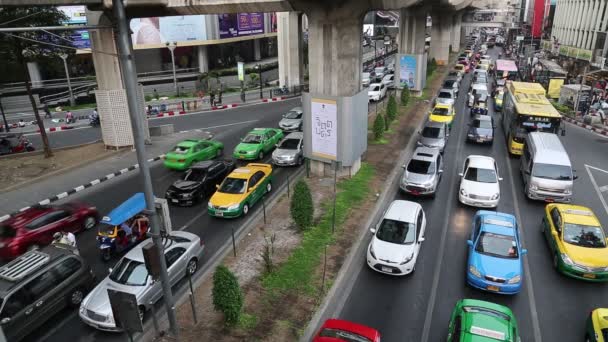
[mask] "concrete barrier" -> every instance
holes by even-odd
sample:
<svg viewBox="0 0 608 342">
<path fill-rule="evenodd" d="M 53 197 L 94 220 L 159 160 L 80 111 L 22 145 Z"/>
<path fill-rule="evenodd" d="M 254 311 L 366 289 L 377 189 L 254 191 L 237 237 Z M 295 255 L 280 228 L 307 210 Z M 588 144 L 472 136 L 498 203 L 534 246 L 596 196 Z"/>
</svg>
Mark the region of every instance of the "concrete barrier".
<svg viewBox="0 0 608 342">
<path fill-rule="evenodd" d="M 149 127 L 150 136 L 160 136 L 172 134 L 174 133 L 174 125 L 172 124 L 164 124 L 166 125 L 155 126 Z"/>
</svg>

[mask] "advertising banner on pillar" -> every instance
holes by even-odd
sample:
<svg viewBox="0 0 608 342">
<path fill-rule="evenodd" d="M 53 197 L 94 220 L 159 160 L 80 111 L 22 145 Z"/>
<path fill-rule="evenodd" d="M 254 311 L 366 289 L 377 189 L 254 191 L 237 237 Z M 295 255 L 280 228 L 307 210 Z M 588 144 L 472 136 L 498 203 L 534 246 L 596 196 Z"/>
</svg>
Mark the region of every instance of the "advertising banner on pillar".
<svg viewBox="0 0 608 342">
<path fill-rule="evenodd" d="M 237 66 L 238 78 L 239 81 L 244 81 L 244 73 L 245 75 L 244 68 L 244 62 L 237 62 Z"/>
<path fill-rule="evenodd" d="M 253 13 L 234 13 L 220 14 L 218 15 L 219 25 L 219 31 L 220 39 L 239 37 L 264 33 L 264 13 L 260 12 L 255 12 Z"/>
<path fill-rule="evenodd" d="M 337 124 L 337 101 L 326 99 L 312 98 L 311 107 L 312 139 L 312 154 L 315 156 L 331 160 L 337 160 L 338 141 L 337 136 L 338 129 Z"/>
<path fill-rule="evenodd" d="M 176 16 L 160 17 L 138 18 L 132 19 L 130 23 L 133 44 L 141 48 L 150 47 L 156 47 L 161 44 L 177 42 L 177 43 L 189 41 L 203 41 L 207 39 L 205 19 L 204 15 L 194 15 L 190 16 Z"/>
<path fill-rule="evenodd" d="M 399 82 L 400 82 L 399 86 L 402 88 L 406 86 L 411 89 L 414 89 L 416 85 L 416 65 L 417 67 L 416 58 L 414 55 L 400 55 L 399 60 Z"/>
</svg>

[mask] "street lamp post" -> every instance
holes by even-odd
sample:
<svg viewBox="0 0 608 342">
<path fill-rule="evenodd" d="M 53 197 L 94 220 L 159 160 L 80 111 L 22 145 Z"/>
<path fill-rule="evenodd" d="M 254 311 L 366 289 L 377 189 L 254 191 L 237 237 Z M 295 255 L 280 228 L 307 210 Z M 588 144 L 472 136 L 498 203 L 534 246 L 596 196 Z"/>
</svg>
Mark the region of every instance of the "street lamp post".
<svg viewBox="0 0 608 342">
<path fill-rule="evenodd" d="M 4 124 L 5 130 L 6 132 L 10 132 L 10 130 L 5 114 L 2 104 L 1 100 L 2 96 L 2 93 L 0 93 L 0 112 L 2 116 Z"/>
<path fill-rule="evenodd" d="M 259 73 L 260 91 L 260 99 L 263 99 L 263 88 L 262 73 L 262 69 L 260 64 L 259 64 L 257 65 L 256 66 L 256 70 L 257 68 Z"/>
<path fill-rule="evenodd" d="M 174 52 L 177 46 L 177 42 L 170 43 L 168 42 L 165 44 L 170 51 L 172 64 L 173 80 L 175 93 L 178 97 L 179 95 L 179 91 L 177 83 L 176 73 L 175 64 L 175 59 Z"/>
<path fill-rule="evenodd" d="M 66 76 L 68 87 L 70 100 L 70 104 L 71 106 L 75 106 L 75 101 L 72 88 L 71 83 L 67 61 L 68 55 L 63 53 L 58 56 L 63 60 L 63 62 Z"/>
</svg>

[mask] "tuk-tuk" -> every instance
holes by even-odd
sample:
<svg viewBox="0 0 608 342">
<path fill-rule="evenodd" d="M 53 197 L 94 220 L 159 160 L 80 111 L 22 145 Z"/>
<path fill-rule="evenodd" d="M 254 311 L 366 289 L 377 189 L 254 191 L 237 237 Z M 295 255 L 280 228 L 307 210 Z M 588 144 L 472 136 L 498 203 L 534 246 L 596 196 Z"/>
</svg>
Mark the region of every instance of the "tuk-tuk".
<svg viewBox="0 0 608 342">
<path fill-rule="evenodd" d="M 0 155 L 4 155 L 16 153 L 27 152 L 34 151 L 35 149 L 29 140 L 22 134 L 14 134 L 8 133 L 6 134 L 0 134 Z"/>
<path fill-rule="evenodd" d="M 484 94 L 476 97 L 475 101 L 474 106 L 471 108 L 470 113 L 471 116 L 480 115 L 486 115 L 488 114 L 487 101 L 487 95 Z"/>
<path fill-rule="evenodd" d="M 100 222 L 97 239 L 101 253 L 101 256 L 104 261 L 109 261 L 114 253 L 120 253 L 126 251 L 140 242 L 146 239 L 146 235 L 149 229 L 149 222 L 147 218 L 143 213 L 146 208 L 146 203 L 144 193 L 137 193 L 110 212 L 107 216 L 104 216 Z"/>
</svg>

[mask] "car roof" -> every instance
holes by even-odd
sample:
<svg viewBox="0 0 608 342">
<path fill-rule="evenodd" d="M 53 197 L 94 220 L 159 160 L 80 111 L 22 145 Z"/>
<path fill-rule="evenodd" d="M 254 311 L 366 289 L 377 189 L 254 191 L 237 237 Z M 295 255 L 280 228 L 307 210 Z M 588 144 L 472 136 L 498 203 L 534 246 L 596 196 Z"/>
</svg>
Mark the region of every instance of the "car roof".
<svg viewBox="0 0 608 342">
<path fill-rule="evenodd" d="M 421 208 L 420 204 L 411 201 L 399 200 L 394 200 L 389 206 L 384 216 L 384 218 L 393 220 L 398 221 L 414 223 L 416 220 L 416 214 Z"/>
<path fill-rule="evenodd" d="M 327 329 L 334 329 L 352 332 L 365 337 L 371 340 L 375 339 L 379 335 L 378 331 L 370 327 L 344 320 L 334 319 L 328 319 L 323 325 L 320 330 Z M 337 341 L 340 339 L 330 338 L 326 338 L 322 337 L 315 339 L 315 342 L 318 341 L 322 342 L 327 341 Z"/>
<path fill-rule="evenodd" d="M 190 147 L 194 146 L 200 142 L 200 140 L 188 139 L 187 139 L 178 143 L 178 146 L 185 147 Z"/>
<path fill-rule="evenodd" d="M 435 104 L 434 108 L 448 108 L 448 109 L 453 107 L 453 104 L 447 103 L 439 103 Z"/>
<path fill-rule="evenodd" d="M 441 128 L 445 128 L 446 124 L 445 122 L 429 121 L 427 121 L 424 126 L 425 127 L 432 127 Z"/>
<path fill-rule="evenodd" d="M 439 152 L 440 154 L 439 149 L 421 146 L 417 147 L 413 154 L 412 159 L 428 161 L 435 161 Z"/>
<path fill-rule="evenodd" d="M 383 84 L 381 83 L 372 83 L 371 82 L 370 87 L 373 86 L 380 86 Z"/>
<path fill-rule="evenodd" d="M 231 178 L 244 179 L 249 179 L 255 172 L 259 171 L 263 171 L 266 169 L 264 168 L 256 166 L 259 165 L 265 165 L 271 168 L 271 165 L 267 164 L 248 163 L 246 166 L 240 167 L 232 171 L 227 177 Z"/>
<path fill-rule="evenodd" d="M 487 92 L 487 85 L 484 83 L 473 83 L 472 88 L 478 90 L 486 90 Z"/>
<path fill-rule="evenodd" d="M 206 160 L 208 161 L 204 161 L 198 162 L 194 164 L 189 168 L 193 169 L 207 169 L 212 165 L 216 163 L 218 163 L 218 161 L 214 160 Z"/>
<path fill-rule="evenodd" d="M 441 88 L 438 92 L 438 93 L 445 92 L 452 94 L 453 93 L 453 89 L 445 88 Z"/>
<path fill-rule="evenodd" d="M 579 205 L 567 204 L 555 204 L 554 207 L 558 209 L 563 218 L 564 222 L 582 224 L 590 225 L 599 226 L 601 225 L 598 219 L 591 209 L 587 207 Z"/>
<path fill-rule="evenodd" d="M 477 155 L 470 155 L 466 158 L 469 160 L 469 167 L 484 168 L 489 168 L 494 169 L 494 165 L 495 161 L 492 157 Z"/>
<path fill-rule="evenodd" d="M 263 134 L 272 129 L 270 128 L 255 128 L 248 133 L 249 134 Z"/>
<path fill-rule="evenodd" d="M 6 220 L 0 223 L 0 225 L 21 226 L 49 212 L 58 208 L 62 208 L 64 206 L 39 205 L 35 205 L 23 211 L 18 213 Z"/>
<path fill-rule="evenodd" d="M 149 238 L 138 244 L 127 253 L 124 258 L 144 263 L 143 248 L 148 244 L 152 243 L 152 238 Z M 176 230 L 178 231 L 172 231 L 169 235 L 171 236 L 184 238 L 189 240 L 189 242 L 178 242 L 175 244 L 180 245 L 186 244 L 189 245 L 193 241 L 194 241 L 200 238 L 197 235 L 189 232 Z M 170 242 L 165 238 L 163 238 L 163 242 L 166 250 L 170 246 Z"/>
<path fill-rule="evenodd" d="M 289 139 L 303 139 L 303 132 L 293 132 L 291 133 L 290 133 L 284 137 L 284 140 Z"/>
<path fill-rule="evenodd" d="M 297 106 L 299 107 L 295 107 L 291 109 L 289 110 L 291 111 L 299 112 L 303 112 L 303 111 L 302 107 L 301 107 Z"/>
<path fill-rule="evenodd" d="M 492 121 L 492 117 L 489 115 L 476 115 L 474 118 L 474 120 L 485 121 Z"/>
</svg>

